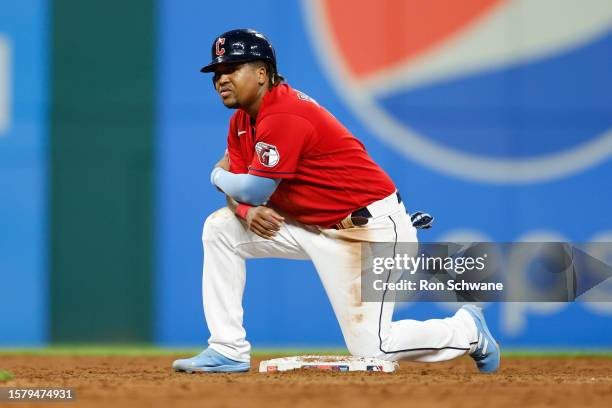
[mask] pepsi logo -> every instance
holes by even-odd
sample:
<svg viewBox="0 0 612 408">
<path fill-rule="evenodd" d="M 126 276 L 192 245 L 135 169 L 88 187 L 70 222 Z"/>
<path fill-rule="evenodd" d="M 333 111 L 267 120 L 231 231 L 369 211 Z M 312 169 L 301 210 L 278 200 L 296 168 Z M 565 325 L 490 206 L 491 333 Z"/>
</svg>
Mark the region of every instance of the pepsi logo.
<svg viewBox="0 0 612 408">
<path fill-rule="evenodd" d="M 612 155 L 612 68 L 612 3 L 605 0 L 469 0 L 458 2 L 426 2 L 415 0 L 387 0 L 378 2 L 341 0 L 302 1 L 313 44 L 322 66 L 353 113 L 379 138 L 406 157 L 445 174 L 476 181 L 503 184 L 537 183 L 570 176 L 610 159 Z"/>
</svg>

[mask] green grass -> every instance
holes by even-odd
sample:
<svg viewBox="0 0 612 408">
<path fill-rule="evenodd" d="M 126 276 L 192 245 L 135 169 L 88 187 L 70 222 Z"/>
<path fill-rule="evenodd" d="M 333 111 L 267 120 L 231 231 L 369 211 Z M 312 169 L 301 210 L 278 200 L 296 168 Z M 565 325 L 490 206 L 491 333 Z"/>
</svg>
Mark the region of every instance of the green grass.
<svg viewBox="0 0 612 408">
<path fill-rule="evenodd" d="M 202 348 L 166 348 L 149 345 L 130 344 L 126 345 L 81 345 L 64 344 L 40 348 L 0 348 L 0 356 L 5 355 L 71 356 L 124 356 L 128 357 L 147 356 L 191 356 L 200 352 Z M 529 349 L 511 349 L 503 351 L 503 358 L 537 358 L 541 357 L 558 358 L 592 357 L 605 358 L 612 358 L 612 350 L 598 350 L 594 349 L 574 350 L 551 349 L 547 350 Z M 320 355 L 332 355 L 347 354 L 346 349 L 332 348 L 311 349 L 307 348 L 258 348 L 253 351 L 252 355 L 256 357 L 266 355 L 285 356 L 315 354 Z"/>
<path fill-rule="evenodd" d="M 552 358 L 566 358 L 589 357 L 608 358 L 612 358 L 612 351 L 608 350 L 593 350 L 589 349 L 585 350 L 558 350 L 553 349 L 549 350 L 511 350 L 502 352 L 502 356 L 505 358 L 539 358 L 543 357 Z"/>
<path fill-rule="evenodd" d="M 187 355 L 195 355 L 202 351 L 202 348 L 166 348 L 148 345 L 68 345 L 58 345 L 39 348 L 0 348 L 0 356 L 5 355 L 29 355 L 52 356 L 128 356 L 132 357 L 139 356 L 164 356 Z M 253 349 L 252 356 L 272 355 L 285 356 L 310 354 L 329 355 L 348 354 L 344 349 L 288 349 L 268 349 L 263 348 L 254 350 Z"/>
<path fill-rule="evenodd" d="M 14 376 L 11 372 L 4 370 L 0 370 L 0 382 L 8 381 L 13 379 L 15 378 Z"/>
</svg>

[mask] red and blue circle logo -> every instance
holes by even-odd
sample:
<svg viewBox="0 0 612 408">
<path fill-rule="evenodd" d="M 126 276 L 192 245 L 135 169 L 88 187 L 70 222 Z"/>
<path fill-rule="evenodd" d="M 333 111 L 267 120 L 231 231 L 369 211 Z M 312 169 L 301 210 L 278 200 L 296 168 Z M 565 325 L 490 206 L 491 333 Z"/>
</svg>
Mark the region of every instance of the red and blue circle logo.
<svg viewBox="0 0 612 408">
<path fill-rule="evenodd" d="M 323 66 L 352 110 L 374 134 L 407 157 L 444 173 L 481 182 L 518 184 L 539 182 L 571 176 L 610 159 L 612 150 L 612 2 L 605 0 L 477 0 L 449 1 L 389 0 L 373 2 L 362 0 L 309 0 L 303 2 L 312 38 Z"/>
</svg>

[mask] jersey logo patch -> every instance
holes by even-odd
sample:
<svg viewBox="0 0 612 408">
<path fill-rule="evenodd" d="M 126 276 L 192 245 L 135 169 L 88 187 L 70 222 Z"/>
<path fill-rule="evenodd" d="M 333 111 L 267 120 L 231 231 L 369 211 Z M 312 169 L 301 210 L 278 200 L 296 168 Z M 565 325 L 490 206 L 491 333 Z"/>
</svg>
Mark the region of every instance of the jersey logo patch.
<svg viewBox="0 0 612 408">
<path fill-rule="evenodd" d="M 296 91 L 297 98 L 301 100 L 310 102 L 318 106 L 319 106 L 318 102 L 306 94 L 300 91 Z"/>
<path fill-rule="evenodd" d="M 261 142 L 259 142 L 255 145 L 255 149 L 261 164 L 267 167 L 274 167 L 280 161 L 280 156 L 278 150 L 276 146 Z"/>
</svg>

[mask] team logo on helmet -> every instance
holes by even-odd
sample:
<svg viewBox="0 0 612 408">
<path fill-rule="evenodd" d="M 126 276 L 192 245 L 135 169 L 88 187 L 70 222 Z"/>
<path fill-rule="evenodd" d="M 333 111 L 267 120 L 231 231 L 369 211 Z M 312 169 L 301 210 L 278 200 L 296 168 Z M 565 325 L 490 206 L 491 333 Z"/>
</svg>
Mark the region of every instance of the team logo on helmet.
<svg viewBox="0 0 612 408">
<path fill-rule="evenodd" d="M 302 2 L 315 49 L 334 86 L 347 105 L 375 136 L 399 153 L 422 165 L 456 177 L 498 184 L 518 184 L 543 182 L 574 175 L 612 158 L 612 118 L 608 96 L 612 91 L 610 56 L 612 52 L 612 2 L 587 2 L 579 9 L 573 0 L 483 0 L 463 2 L 446 2 L 442 10 L 437 2 L 413 0 L 382 0 L 376 3 L 345 0 L 309 0 Z M 369 30 L 355 30 L 354 26 L 367 26 Z M 528 16 L 515 22 L 517 15 Z"/>
<path fill-rule="evenodd" d="M 261 142 L 258 142 L 255 147 L 256 152 L 259 160 L 261 164 L 267 167 L 274 167 L 280 161 L 280 156 L 278 150 L 276 146 Z"/>
<path fill-rule="evenodd" d="M 217 56 L 221 56 L 225 54 L 225 48 L 220 47 L 225 43 L 225 38 L 221 37 L 219 38 L 218 38 L 215 44 L 215 52 Z"/>
</svg>

